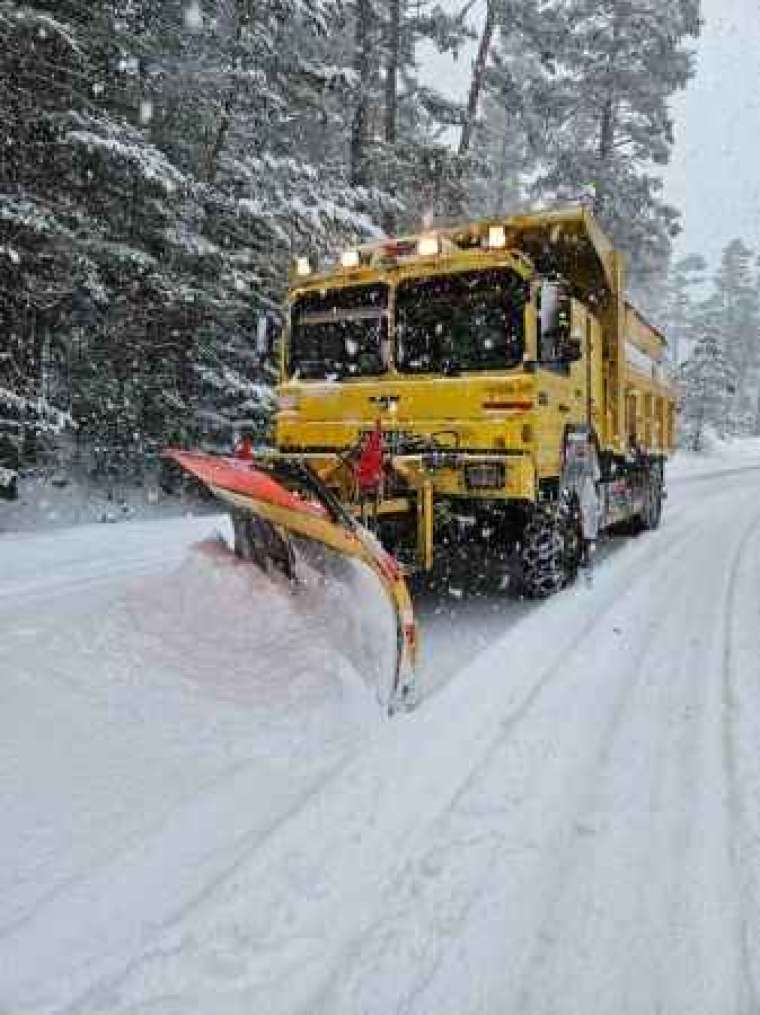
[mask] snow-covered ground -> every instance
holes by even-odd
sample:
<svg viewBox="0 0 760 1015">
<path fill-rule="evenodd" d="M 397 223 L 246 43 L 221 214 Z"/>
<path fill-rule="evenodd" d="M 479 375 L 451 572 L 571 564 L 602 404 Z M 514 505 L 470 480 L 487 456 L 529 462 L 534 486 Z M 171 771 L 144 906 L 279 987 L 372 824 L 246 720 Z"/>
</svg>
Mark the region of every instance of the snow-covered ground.
<svg viewBox="0 0 760 1015">
<path fill-rule="evenodd" d="M 677 451 L 668 463 L 667 469 L 668 479 L 671 485 L 685 479 L 701 476 L 714 476 L 739 469 L 743 470 L 760 469 L 760 438 L 747 438 L 722 441 L 712 434 L 708 434 L 705 441 L 705 449 L 700 453 L 694 453 L 682 450 Z"/>
<path fill-rule="evenodd" d="M 0 1007 L 4 1013 L 383 1015 L 586 1015 L 590 1012 L 744 1015 L 760 1012 L 760 446 L 742 443 L 692 465 L 675 459 L 662 529 L 603 546 L 592 587 L 581 583 L 542 605 L 520 603 L 503 594 L 422 597 L 423 701 L 417 712 L 385 721 L 374 703 L 367 659 L 384 671 L 382 603 L 362 574 L 352 574 L 349 599 L 313 586 L 296 595 L 229 556 L 218 517 L 86 526 L 40 535 L 0 536 Z M 349 608 L 353 599 L 366 604 L 364 623 Z"/>
</svg>

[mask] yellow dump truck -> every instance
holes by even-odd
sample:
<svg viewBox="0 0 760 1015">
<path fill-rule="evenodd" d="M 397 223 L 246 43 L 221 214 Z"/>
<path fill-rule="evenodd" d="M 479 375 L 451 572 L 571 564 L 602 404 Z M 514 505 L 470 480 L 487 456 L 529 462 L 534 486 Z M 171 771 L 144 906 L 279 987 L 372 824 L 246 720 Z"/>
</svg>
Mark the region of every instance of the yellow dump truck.
<svg viewBox="0 0 760 1015">
<path fill-rule="evenodd" d="M 659 525 L 663 496 L 663 463 L 674 442 L 675 394 L 664 371 L 665 338 L 625 300 L 622 261 L 586 207 L 505 217 L 386 240 L 342 252 L 330 265 L 300 257 L 294 266 L 281 349 L 281 374 L 272 465 L 307 464 L 343 506 L 368 525 L 409 570 L 429 571 L 456 546 L 498 557 L 528 596 L 549 595 L 571 580 L 596 533 L 618 523 L 645 529 Z"/>
</svg>

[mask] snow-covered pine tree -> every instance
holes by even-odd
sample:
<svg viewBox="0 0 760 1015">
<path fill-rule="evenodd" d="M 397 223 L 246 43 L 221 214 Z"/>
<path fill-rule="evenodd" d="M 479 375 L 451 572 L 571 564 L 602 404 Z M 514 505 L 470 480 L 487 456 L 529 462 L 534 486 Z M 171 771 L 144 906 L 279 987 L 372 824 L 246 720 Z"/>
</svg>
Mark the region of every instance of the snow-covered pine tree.
<svg viewBox="0 0 760 1015">
<path fill-rule="evenodd" d="M 2 151 L 4 188 L 0 196 L 0 252 L 20 281 L 2 295 L 10 347 L 2 351 L 4 376 L 13 376 L 13 395 L 40 397 L 43 358 L 62 366 L 64 404 L 74 410 L 82 437 L 103 450 L 103 458 L 141 460 L 147 448 L 169 440 L 228 439 L 232 424 L 257 424 L 272 405 L 255 340 L 258 311 L 279 304 L 292 247 L 335 245 L 340 238 L 373 228 L 344 179 L 307 149 L 316 137 L 333 138 L 334 151 L 343 159 L 342 138 L 325 126 L 322 107 L 338 106 L 339 70 L 312 53 L 329 42 L 319 3 L 283 4 L 132 3 L 44 3 L 24 7 L 6 0 L 0 8 L 9 43 L 0 67 L 2 116 L 9 125 Z M 44 65 L 48 88 L 40 88 L 39 67 Z M 56 18 L 69 12 L 71 23 Z"/>
<path fill-rule="evenodd" d="M 740 431 L 754 430 L 754 409 L 758 396 L 756 373 L 760 356 L 760 298 L 758 294 L 752 252 L 740 239 L 733 239 L 723 250 L 720 263 L 714 279 L 714 298 L 719 309 L 725 354 L 736 378 L 736 389 L 731 408 L 735 428 Z"/>
<path fill-rule="evenodd" d="M 421 222 L 446 217 L 462 202 L 454 196 L 459 194 L 462 160 L 447 141 L 446 130 L 464 123 L 464 109 L 439 91 L 420 82 L 417 51 L 424 41 L 443 51 L 457 52 L 463 41 L 473 35 L 462 12 L 447 13 L 432 0 L 401 0 L 381 3 L 376 0 L 355 0 L 349 7 L 353 49 L 354 85 L 350 129 L 350 161 L 352 178 L 361 183 L 370 201 L 366 210 L 390 232 L 419 228 Z"/>
<path fill-rule="evenodd" d="M 121 39 L 130 65 L 141 68 L 135 104 L 151 110 L 146 129 L 154 143 L 192 182 L 181 220 L 164 234 L 174 263 L 182 266 L 191 283 L 182 287 L 185 299 L 192 304 L 194 328 L 192 366 L 194 420 L 200 436 L 213 444 L 229 444 L 234 429 L 260 429 L 271 410 L 271 371 L 256 346 L 257 317 L 279 306 L 292 253 L 321 249 L 340 238 L 373 228 L 358 206 L 345 178 L 330 172 L 336 161 L 328 149 L 335 132 L 330 128 L 331 104 L 337 106 L 343 71 L 318 56 L 327 38 L 323 3 L 306 1 L 293 4 L 214 0 L 177 5 L 131 4 L 131 20 Z"/>
<path fill-rule="evenodd" d="M 505 71 L 493 80 L 507 106 L 517 111 L 533 152 L 536 167 L 531 194 L 542 201 L 589 201 L 618 247 L 628 255 L 633 283 L 644 289 L 650 277 L 664 271 L 677 227 L 677 212 L 662 200 L 662 184 L 656 168 L 667 163 L 674 139 L 667 99 L 686 84 L 694 68 L 687 40 L 697 37 L 700 25 L 698 0 L 670 0 L 654 5 L 628 0 L 499 0 L 500 52 Z"/>
<path fill-rule="evenodd" d="M 61 406 L 70 409 L 82 438 L 107 452 L 105 457 L 142 456 L 147 435 L 159 442 L 165 434 L 169 400 L 175 414 L 188 411 L 187 390 L 180 407 L 169 388 L 180 386 L 189 350 L 165 339 L 175 319 L 177 279 L 165 250 L 164 235 L 181 218 L 190 189 L 189 181 L 121 113 L 126 93 L 122 79 L 132 71 L 120 52 L 112 5 L 39 2 L 31 6 L 5 2 L 0 9 L 9 40 L 1 67 L 0 101 L 8 128 L 4 146 L 0 221 L 18 262 L 22 282 L 4 302 L 11 338 L 36 388 L 55 392 Z M 154 339 L 162 335 L 161 352 Z"/>
<path fill-rule="evenodd" d="M 695 340 L 695 316 L 698 305 L 703 298 L 703 290 L 707 268 L 707 263 L 702 255 L 688 255 L 671 263 L 664 285 L 661 313 L 661 321 L 663 329 L 668 338 L 671 363 L 676 369 L 681 362 L 689 358 Z"/>
<path fill-rule="evenodd" d="M 58 199 L 57 189 L 60 164 L 56 143 L 61 135 L 54 118 L 57 108 L 82 105 L 83 52 L 73 31 L 45 7 L 35 8 L 6 1 L 0 4 L 0 122 L 2 126 L 0 146 L 0 465 L 16 465 L 36 459 L 42 437 L 58 432 L 68 421 L 66 389 L 60 382 L 65 376 L 66 351 L 56 327 L 65 311 L 66 295 L 79 268 L 70 241 L 77 217 L 77 209 Z"/>
<path fill-rule="evenodd" d="M 492 0 L 495 19 L 490 58 L 483 81 L 481 114 L 474 127 L 472 150 L 481 156 L 480 173 L 471 174 L 468 184 L 471 214 L 478 215 L 484 210 L 501 212 L 527 207 L 535 200 L 532 185 L 544 163 L 550 112 L 557 97 L 552 92 L 552 79 L 544 62 L 545 54 L 539 40 L 545 37 L 553 38 L 561 33 L 557 12 L 533 2 L 510 2 L 506 0 Z M 486 23 L 480 41 L 488 36 Z"/>
<path fill-rule="evenodd" d="M 696 340 L 688 360 L 681 364 L 678 374 L 681 397 L 681 438 L 685 445 L 695 451 L 702 449 L 708 428 L 712 428 L 721 438 L 731 431 L 730 412 L 736 386 L 735 372 L 724 351 L 721 301 L 714 294 L 700 305 L 693 318 Z"/>
</svg>

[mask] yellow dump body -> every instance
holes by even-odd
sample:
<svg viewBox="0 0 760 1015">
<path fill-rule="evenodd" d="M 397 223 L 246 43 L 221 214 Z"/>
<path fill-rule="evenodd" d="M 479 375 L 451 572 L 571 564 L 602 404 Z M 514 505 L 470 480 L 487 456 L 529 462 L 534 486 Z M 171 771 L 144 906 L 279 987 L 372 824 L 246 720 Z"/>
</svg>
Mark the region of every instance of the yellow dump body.
<svg viewBox="0 0 760 1015">
<path fill-rule="evenodd" d="M 625 349 L 626 353 L 625 382 L 626 405 L 625 412 L 625 432 L 629 445 L 635 445 L 653 451 L 669 452 L 675 448 L 675 393 L 668 379 L 664 361 L 666 345 L 664 337 L 654 328 L 631 306 L 627 304 L 625 320 Z"/>
<path fill-rule="evenodd" d="M 384 433 L 392 479 L 374 507 L 380 514 L 417 514 L 421 562 L 428 567 L 432 560 L 432 504 L 439 498 L 535 502 L 547 484 L 560 481 L 567 429 L 588 427 L 603 456 L 666 456 L 673 446 L 675 396 L 663 369 L 665 339 L 623 299 L 622 261 L 585 208 L 499 219 L 378 243 L 348 253 L 338 265 L 316 272 L 302 262 L 289 292 L 290 325 L 283 343 L 275 444 L 280 455 L 304 457 L 346 502 L 356 497 L 350 472 L 339 456 L 379 423 Z M 462 314 L 462 300 L 478 290 L 480 277 L 489 294 L 504 282 L 514 296 L 513 309 L 499 310 L 510 329 L 517 355 L 501 367 L 485 349 L 465 365 L 441 361 L 426 370 L 424 356 L 416 363 L 403 351 L 407 336 L 423 329 L 428 342 L 436 338 L 436 329 L 425 316 L 426 299 L 443 308 L 443 320 Z M 324 333 L 331 340 L 358 320 L 378 327 L 377 363 L 342 363 L 339 372 L 311 377 L 298 355 L 299 334 Z M 564 348 L 575 348 L 571 359 L 547 351 L 547 336 L 561 334 Z M 545 328 L 546 308 L 561 287 L 556 329 Z M 491 296 L 472 310 L 493 322 Z"/>
</svg>

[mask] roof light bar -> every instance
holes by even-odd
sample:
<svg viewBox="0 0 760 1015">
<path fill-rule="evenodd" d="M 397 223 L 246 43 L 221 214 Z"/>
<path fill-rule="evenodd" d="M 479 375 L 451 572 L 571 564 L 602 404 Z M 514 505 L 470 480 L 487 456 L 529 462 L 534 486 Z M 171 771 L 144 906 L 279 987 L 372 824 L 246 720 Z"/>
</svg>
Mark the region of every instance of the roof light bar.
<svg viewBox="0 0 760 1015">
<path fill-rule="evenodd" d="M 359 251 L 355 249 L 343 251 L 340 257 L 341 266 L 346 269 L 358 268 L 360 265 L 360 256 Z"/>
<path fill-rule="evenodd" d="M 418 241 L 417 248 L 418 255 L 423 256 L 435 256 L 441 253 L 441 244 L 439 236 L 435 235 L 421 236 Z"/>
</svg>

